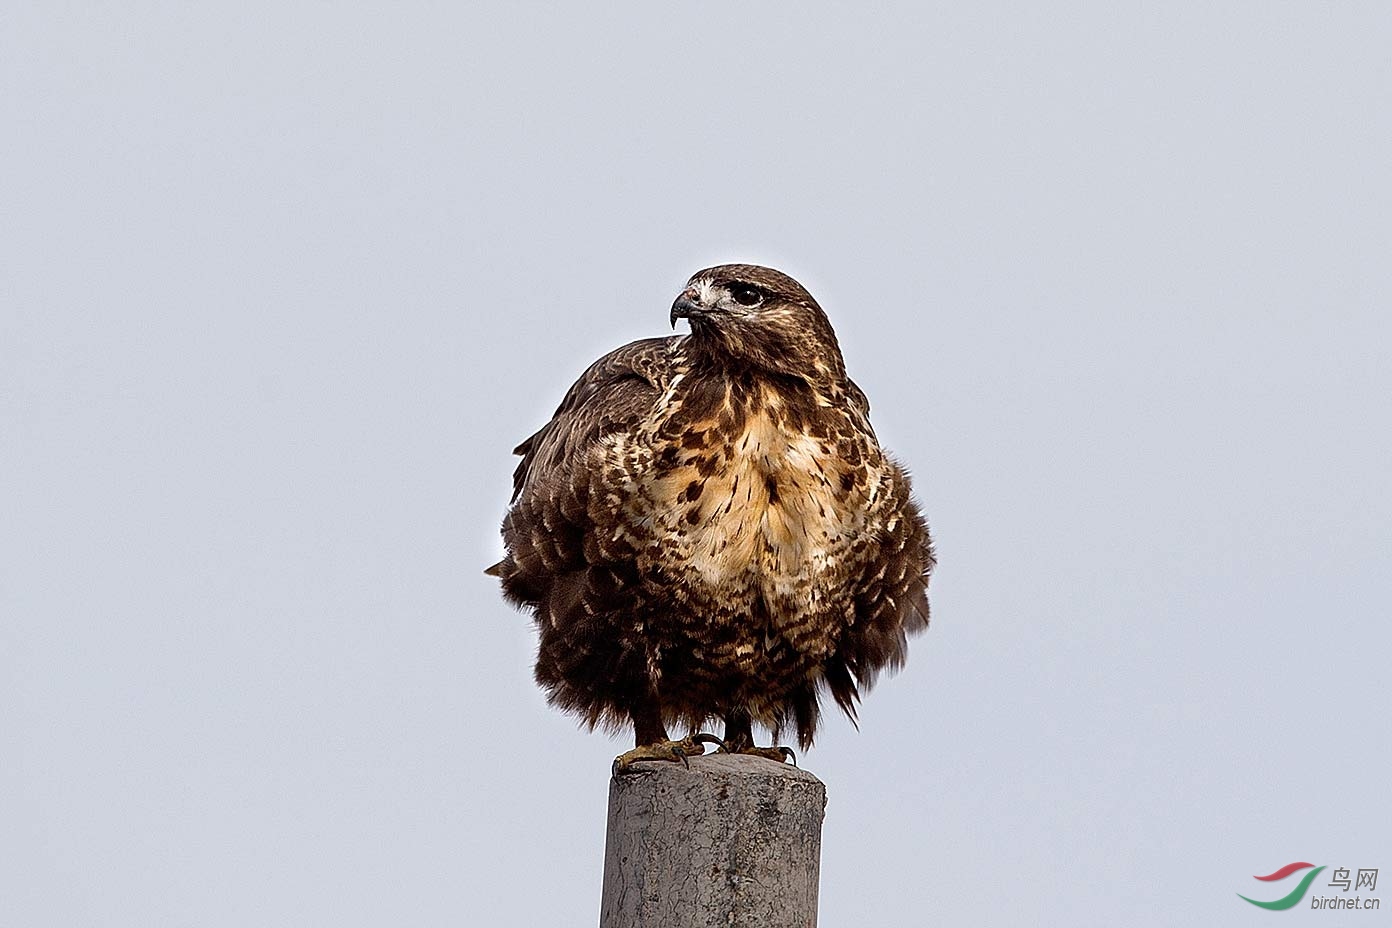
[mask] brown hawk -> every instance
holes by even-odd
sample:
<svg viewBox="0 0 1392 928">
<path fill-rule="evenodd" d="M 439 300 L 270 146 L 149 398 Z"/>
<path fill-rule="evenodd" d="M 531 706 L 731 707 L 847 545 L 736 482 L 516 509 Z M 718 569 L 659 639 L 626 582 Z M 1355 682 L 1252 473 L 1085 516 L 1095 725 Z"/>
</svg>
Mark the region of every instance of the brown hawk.
<svg viewBox="0 0 1392 928">
<path fill-rule="evenodd" d="M 724 722 L 723 749 L 782 759 L 790 750 L 753 747 L 752 722 L 778 732 L 791 722 L 804 749 L 814 741 L 824 691 L 854 720 L 859 695 L 884 667 L 897 669 L 906 660 L 906 636 L 928 626 L 927 584 L 935 562 L 932 543 L 904 472 L 882 451 L 870 426 L 866 396 L 847 376 L 834 332 L 821 308 L 802 286 L 778 270 L 749 265 L 725 265 L 697 272 L 674 302 L 669 320 L 688 319 L 691 335 L 639 340 L 601 357 L 574 383 L 550 422 L 518 446 L 513 499 L 502 525 L 507 557 L 492 568 L 509 600 L 532 611 L 540 634 L 535 676 L 552 704 L 579 715 L 590 727 L 635 727 L 636 749 L 618 757 L 618 770 L 641 758 L 682 760 L 718 739 L 701 733 L 673 742 L 669 725 L 696 732 L 712 719 Z"/>
</svg>

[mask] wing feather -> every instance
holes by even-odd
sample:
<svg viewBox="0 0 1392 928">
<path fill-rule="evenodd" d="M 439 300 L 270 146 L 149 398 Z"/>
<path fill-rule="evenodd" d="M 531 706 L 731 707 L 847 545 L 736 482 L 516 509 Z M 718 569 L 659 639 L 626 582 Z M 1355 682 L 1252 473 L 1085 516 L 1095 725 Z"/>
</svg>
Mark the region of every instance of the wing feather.
<svg viewBox="0 0 1392 928">
<path fill-rule="evenodd" d="M 586 370 L 569 390 L 549 422 L 513 450 L 523 458 L 514 472 L 512 499 L 516 500 L 527 486 L 568 472 L 575 461 L 596 443 L 614 431 L 630 427 L 640 418 L 648 413 L 667 385 L 670 372 L 669 347 L 678 337 L 641 339 L 619 348 L 600 358 Z"/>
</svg>

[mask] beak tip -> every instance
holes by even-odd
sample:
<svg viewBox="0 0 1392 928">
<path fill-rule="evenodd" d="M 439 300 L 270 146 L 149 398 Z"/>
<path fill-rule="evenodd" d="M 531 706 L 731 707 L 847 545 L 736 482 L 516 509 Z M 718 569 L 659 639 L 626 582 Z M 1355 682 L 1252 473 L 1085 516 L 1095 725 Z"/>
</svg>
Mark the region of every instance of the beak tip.
<svg viewBox="0 0 1392 928">
<path fill-rule="evenodd" d="M 700 307 L 695 304 L 687 295 L 683 294 L 673 303 L 669 318 L 671 324 L 674 329 L 678 319 L 691 318 L 693 314 L 700 311 Z"/>
</svg>

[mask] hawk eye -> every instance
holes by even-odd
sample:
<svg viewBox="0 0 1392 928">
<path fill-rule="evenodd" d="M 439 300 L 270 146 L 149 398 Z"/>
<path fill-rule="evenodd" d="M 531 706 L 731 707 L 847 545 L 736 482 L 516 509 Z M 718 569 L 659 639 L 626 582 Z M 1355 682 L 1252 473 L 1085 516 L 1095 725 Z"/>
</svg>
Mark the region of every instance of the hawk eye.
<svg viewBox="0 0 1392 928">
<path fill-rule="evenodd" d="M 763 302 L 764 296 L 760 290 L 750 285 L 737 285 L 731 289 L 731 295 L 735 301 L 742 306 L 749 307 L 754 307 Z"/>
</svg>

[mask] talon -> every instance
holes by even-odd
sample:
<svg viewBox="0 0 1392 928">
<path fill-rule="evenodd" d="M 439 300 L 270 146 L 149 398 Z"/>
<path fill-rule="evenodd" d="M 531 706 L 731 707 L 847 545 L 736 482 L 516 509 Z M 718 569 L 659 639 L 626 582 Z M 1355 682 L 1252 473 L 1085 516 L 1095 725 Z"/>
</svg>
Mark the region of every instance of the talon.
<svg viewBox="0 0 1392 928">
<path fill-rule="evenodd" d="M 686 769 L 690 769 L 688 756 L 698 756 L 704 753 L 704 748 L 695 735 L 679 741 L 666 740 L 638 746 L 616 757 L 611 769 L 612 774 L 617 774 L 627 771 L 638 761 L 657 760 L 682 763 Z"/>
<path fill-rule="evenodd" d="M 747 743 L 735 743 L 727 741 L 721 743 L 718 753 L 737 754 L 761 757 L 781 763 L 791 762 L 794 767 L 798 766 L 795 754 L 792 749 L 785 746 L 776 746 L 765 748 L 757 747 Z"/>
</svg>

